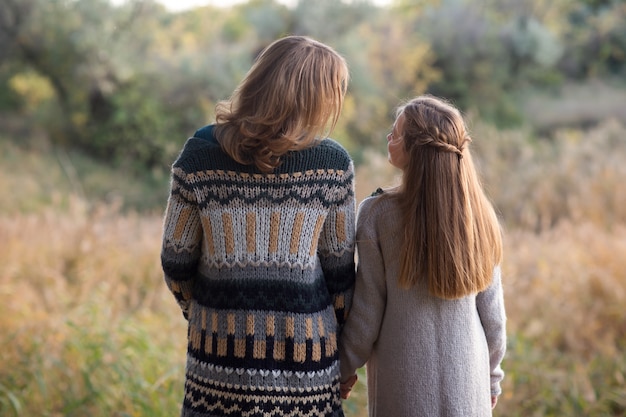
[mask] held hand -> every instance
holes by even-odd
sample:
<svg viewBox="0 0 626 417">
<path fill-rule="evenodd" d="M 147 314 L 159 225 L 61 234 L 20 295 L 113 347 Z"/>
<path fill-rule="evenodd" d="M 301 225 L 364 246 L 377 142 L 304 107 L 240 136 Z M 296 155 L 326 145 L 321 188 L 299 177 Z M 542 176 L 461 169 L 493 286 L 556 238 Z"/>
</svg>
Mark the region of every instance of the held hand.
<svg viewBox="0 0 626 417">
<path fill-rule="evenodd" d="M 491 399 L 491 403 L 492 409 L 494 409 L 497 403 L 497 396 L 492 396 Z"/>
<path fill-rule="evenodd" d="M 351 390 L 355 383 L 357 382 L 358 378 L 356 374 L 349 378 L 344 382 L 340 383 L 340 390 L 341 398 L 345 400 L 349 398 Z"/>
</svg>

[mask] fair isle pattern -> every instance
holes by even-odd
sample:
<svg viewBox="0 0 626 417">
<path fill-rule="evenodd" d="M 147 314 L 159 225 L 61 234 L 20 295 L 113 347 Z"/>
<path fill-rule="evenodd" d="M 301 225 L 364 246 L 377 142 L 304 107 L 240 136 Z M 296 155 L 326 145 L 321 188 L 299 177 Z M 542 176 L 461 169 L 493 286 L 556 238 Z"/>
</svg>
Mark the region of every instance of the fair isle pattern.
<svg viewBox="0 0 626 417">
<path fill-rule="evenodd" d="M 290 153 L 272 174 L 261 174 L 252 167 L 237 164 L 225 155 L 214 138 L 210 126 L 200 130 L 188 142 L 173 167 L 171 191 L 166 214 L 161 258 L 166 282 L 188 320 L 188 349 L 183 417 L 250 416 L 342 416 L 339 388 L 337 340 L 351 302 L 354 283 L 354 175 L 352 162 L 342 146 L 328 139 L 309 149 Z"/>
<path fill-rule="evenodd" d="M 279 175 L 250 175 L 243 173 L 216 171 L 186 174 L 182 168 L 174 168 L 172 197 L 181 208 L 177 221 L 170 224 L 166 234 L 173 236 L 172 249 L 181 252 L 192 252 L 198 240 L 189 234 L 198 231 L 198 224 L 192 222 L 192 210 L 200 210 L 202 215 L 199 219 L 204 229 L 203 254 L 206 258 L 204 264 L 220 268 L 246 265 L 267 266 L 281 262 L 286 266 L 313 269 L 315 265 L 320 234 L 325 223 L 334 225 L 335 231 L 325 237 L 331 240 L 319 250 L 340 250 L 326 254 L 341 257 L 346 250 L 353 250 L 342 245 L 348 239 L 346 220 L 354 217 L 345 203 L 353 199 L 352 189 L 345 187 L 347 177 L 351 179 L 353 173 L 331 169 Z M 329 186 L 338 184 L 345 186 L 329 196 L 325 196 Z M 329 206 L 342 205 L 342 210 L 329 212 Z M 250 182 L 257 183 L 255 188 L 247 188 Z M 234 236 L 246 236 L 238 241 Z M 289 235 L 280 231 L 290 231 Z"/>
<path fill-rule="evenodd" d="M 190 359 L 188 363 L 185 403 L 192 409 L 201 408 L 209 412 L 209 415 L 223 415 L 254 416 L 261 415 L 292 416 L 322 416 L 339 415 L 335 410 L 340 409 L 340 402 L 333 388 L 338 384 L 338 361 L 334 362 L 332 366 L 324 370 L 313 372 L 285 371 L 276 370 L 232 368 L 209 365 Z M 280 404 L 289 404 L 289 409 Z M 275 403 L 271 408 L 266 405 Z M 328 383 L 330 377 L 335 378 Z"/>
<path fill-rule="evenodd" d="M 189 317 L 189 346 L 198 356 L 214 362 L 226 363 L 230 361 L 236 363 L 242 359 L 247 363 L 257 363 L 260 367 L 273 361 L 288 361 L 292 370 L 305 372 L 309 363 L 313 362 L 331 366 L 336 358 L 337 346 L 336 322 L 333 318 L 333 306 L 328 306 L 325 310 L 310 314 L 298 314 L 277 312 L 260 316 L 252 312 L 243 315 L 239 310 L 221 310 L 208 308 L 192 307 Z"/>
</svg>

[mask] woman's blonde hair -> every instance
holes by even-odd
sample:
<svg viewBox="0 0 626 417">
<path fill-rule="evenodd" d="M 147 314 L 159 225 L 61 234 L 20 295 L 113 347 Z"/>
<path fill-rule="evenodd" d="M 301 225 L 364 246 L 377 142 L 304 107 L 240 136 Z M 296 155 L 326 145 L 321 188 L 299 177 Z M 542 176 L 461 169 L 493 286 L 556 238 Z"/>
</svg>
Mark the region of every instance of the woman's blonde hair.
<svg viewBox="0 0 626 417">
<path fill-rule="evenodd" d="M 304 36 L 289 36 L 275 41 L 263 50 L 243 80 L 228 100 L 220 102 L 216 107 L 216 136 L 223 150 L 237 161 L 247 165 L 253 164 L 263 172 L 270 172 L 280 164 L 281 157 L 289 151 L 310 147 L 320 135 L 328 135 L 334 129 L 340 114 L 347 87 L 349 75 L 346 61 L 329 46 Z"/>
<path fill-rule="evenodd" d="M 391 195 L 398 198 L 405 224 L 399 282 L 402 287 L 409 288 L 422 279 L 426 279 L 430 293 L 443 299 L 455 299 L 484 290 L 491 282 L 494 269 L 502 260 L 502 241 L 500 225 L 493 207 L 484 193 L 476 171 L 468 145 L 471 141 L 461 114 L 454 106 L 442 99 L 427 95 L 415 98 L 399 108 L 396 115 L 405 115 L 401 130 L 408 161 L 403 173 L 402 185 Z"/>
</svg>

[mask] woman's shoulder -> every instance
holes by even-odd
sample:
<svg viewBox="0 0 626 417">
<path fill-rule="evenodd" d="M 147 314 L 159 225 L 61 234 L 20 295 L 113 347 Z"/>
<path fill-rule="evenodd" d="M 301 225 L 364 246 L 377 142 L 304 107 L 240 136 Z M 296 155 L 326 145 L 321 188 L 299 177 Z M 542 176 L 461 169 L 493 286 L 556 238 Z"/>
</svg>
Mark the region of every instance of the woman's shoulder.
<svg viewBox="0 0 626 417">
<path fill-rule="evenodd" d="M 316 142 L 315 145 L 299 150 L 290 152 L 284 156 L 281 164 L 277 169 L 277 173 L 285 173 L 316 170 L 342 172 L 352 176 L 353 167 L 352 160 L 349 154 L 341 144 L 329 138 Z"/>
<path fill-rule="evenodd" d="M 196 130 L 192 138 L 199 139 L 207 143 L 218 145 L 218 142 L 214 134 L 215 130 L 215 124 L 209 124 Z"/>
<path fill-rule="evenodd" d="M 328 137 L 323 139 L 318 142 L 318 146 L 327 150 L 336 152 L 341 154 L 348 155 L 348 153 L 341 143 L 334 139 Z"/>
<path fill-rule="evenodd" d="M 190 137 L 186 141 L 174 164 L 174 166 L 182 167 L 189 164 L 193 164 L 199 155 L 205 156 L 208 154 L 215 152 L 221 152 L 221 148 L 217 140 L 214 135 L 214 125 L 210 124 L 199 129 Z"/>
<path fill-rule="evenodd" d="M 325 138 L 319 142 L 317 146 L 313 147 L 314 152 L 325 154 L 324 155 L 329 162 L 336 162 L 343 165 L 352 164 L 352 159 L 347 150 L 337 141 L 333 139 L 329 138 Z"/>
</svg>

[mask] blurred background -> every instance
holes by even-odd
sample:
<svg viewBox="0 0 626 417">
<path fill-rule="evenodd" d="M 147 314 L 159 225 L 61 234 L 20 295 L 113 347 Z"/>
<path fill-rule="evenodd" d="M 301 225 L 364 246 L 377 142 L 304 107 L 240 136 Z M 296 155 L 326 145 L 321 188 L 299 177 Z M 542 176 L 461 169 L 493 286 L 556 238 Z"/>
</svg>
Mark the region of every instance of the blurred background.
<svg viewBox="0 0 626 417">
<path fill-rule="evenodd" d="M 394 108 L 406 99 L 425 92 L 445 97 L 462 109 L 471 131 L 473 151 L 488 193 L 497 208 L 505 230 L 504 284 L 508 319 L 508 352 L 503 364 L 506 375 L 495 416 L 626 416 L 626 2 L 619 0 L 354 0 L 278 1 L 163 3 L 150 0 L 1 0 L 0 13 L 0 416 L 75 416 L 110 417 L 178 415 L 183 392 L 186 326 L 179 309 L 163 283 L 159 258 L 162 216 L 168 192 L 169 168 L 185 141 L 197 128 L 212 122 L 215 102 L 228 97 L 262 48 L 287 33 L 309 35 L 336 48 L 349 61 L 352 79 L 342 116 L 333 136 L 347 148 L 356 162 L 358 201 L 379 187 L 393 185 L 399 175 L 386 161 L 385 137 L 393 121 Z M 360 384 L 344 406 L 348 417 L 367 416 L 363 371 Z"/>
</svg>

